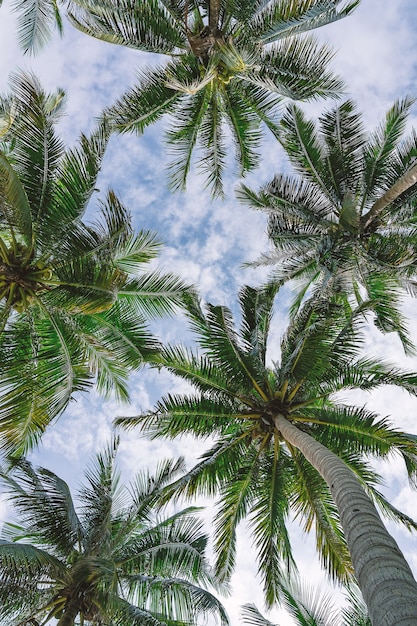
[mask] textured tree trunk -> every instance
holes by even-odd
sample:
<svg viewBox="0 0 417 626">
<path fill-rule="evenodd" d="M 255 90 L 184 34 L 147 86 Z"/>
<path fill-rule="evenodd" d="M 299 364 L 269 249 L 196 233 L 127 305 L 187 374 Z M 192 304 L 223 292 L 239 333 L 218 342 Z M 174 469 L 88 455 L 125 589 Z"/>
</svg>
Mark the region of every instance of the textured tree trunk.
<svg viewBox="0 0 417 626">
<path fill-rule="evenodd" d="M 417 183 L 417 165 L 416 165 L 403 175 L 390 189 L 385 192 L 382 197 L 377 200 L 371 208 L 369 212 L 363 217 L 363 228 L 367 228 L 375 217 L 381 213 L 384 209 L 412 186 Z"/>
<path fill-rule="evenodd" d="M 300 430 L 281 415 L 275 415 L 274 420 L 275 426 L 285 439 L 299 450 L 321 475 L 329 487 L 338 510 L 358 583 L 368 608 L 370 618 L 373 626 L 417 626 L 417 583 L 408 564 L 395 541 L 387 531 L 378 514 L 376 509 L 354 474 L 341 459 L 309 435 Z"/>
<path fill-rule="evenodd" d="M 218 33 L 219 19 L 220 12 L 221 0 L 209 0 L 209 29 L 210 33 L 216 37 Z"/>
<path fill-rule="evenodd" d="M 76 618 L 79 612 L 79 603 L 78 598 L 70 598 L 66 606 L 65 611 L 59 620 L 57 626 L 74 626 L 75 622 L 75 618 Z"/>
</svg>

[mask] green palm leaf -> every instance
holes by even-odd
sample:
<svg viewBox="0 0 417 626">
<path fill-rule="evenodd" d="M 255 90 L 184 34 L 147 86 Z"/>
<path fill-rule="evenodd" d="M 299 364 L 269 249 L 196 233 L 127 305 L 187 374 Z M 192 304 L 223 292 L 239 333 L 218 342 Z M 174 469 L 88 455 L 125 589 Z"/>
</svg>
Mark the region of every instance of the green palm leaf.
<svg viewBox="0 0 417 626">
<path fill-rule="evenodd" d="M 23 2 L 15 3 L 14 9 L 19 12 L 18 17 L 18 39 L 21 47 L 25 53 L 35 54 L 43 48 L 50 38 L 53 27 L 57 28 L 58 32 L 62 35 L 62 20 L 56 0 L 23 0 Z"/>
</svg>

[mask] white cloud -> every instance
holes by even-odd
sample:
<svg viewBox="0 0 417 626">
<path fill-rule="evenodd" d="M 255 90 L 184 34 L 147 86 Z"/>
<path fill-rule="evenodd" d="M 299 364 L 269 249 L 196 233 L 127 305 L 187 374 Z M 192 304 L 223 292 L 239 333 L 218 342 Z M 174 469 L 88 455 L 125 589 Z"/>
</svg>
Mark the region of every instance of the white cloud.
<svg viewBox="0 0 417 626">
<path fill-rule="evenodd" d="M 98 185 L 103 193 L 111 185 L 133 213 L 136 226 L 156 230 L 166 242 L 160 261 L 161 266 L 198 285 L 204 298 L 235 308 L 237 289 L 246 281 L 254 284 L 266 272 L 241 270 L 240 263 L 255 259 L 266 246 L 266 218 L 238 204 L 234 196 L 235 179 L 229 173 L 226 179 L 227 200 L 213 202 L 203 187 L 203 179 L 192 171 L 186 194 L 168 195 L 164 169 L 168 156 L 162 141 L 163 125 L 159 124 L 138 137 L 124 136 L 112 138 Z M 415 93 L 416 67 L 416 8 L 411 0 L 382 1 L 364 0 L 353 16 L 316 33 L 339 48 L 333 65 L 345 79 L 351 96 L 357 100 L 369 128 L 373 128 L 396 98 Z M 49 91 L 61 85 L 68 93 L 68 115 L 62 120 L 61 129 L 68 143 L 73 144 L 80 132 L 91 128 L 93 119 L 135 81 L 136 70 L 140 63 L 151 63 L 154 57 L 93 40 L 67 27 L 65 40 L 56 37 L 38 58 L 23 58 L 17 49 L 14 20 L 3 6 L 0 13 L 0 91 L 7 90 L 7 77 L 14 67 L 34 70 Z M 172 386 L 167 374 L 143 371 L 132 378 L 132 405 L 122 408 L 112 401 L 103 403 L 94 392 L 80 397 L 56 423 L 47 430 L 42 445 L 32 458 L 38 463 L 43 463 L 71 482 L 78 482 L 87 459 L 108 440 L 114 415 L 144 411 L 152 407 L 159 394 Z M 120 461 L 126 475 L 161 458 L 185 453 L 189 462 L 201 453 L 201 445 L 186 438 L 173 442 L 147 442 L 135 431 L 122 434 Z M 262 591 L 254 573 L 256 566 L 248 537 L 242 529 L 239 533 L 238 569 L 233 579 L 233 596 L 225 601 L 236 626 L 239 622 L 239 606 L 245 602 L 256 602 L 262 609 Z M 367 394 L 355 397 L 383 415 L 390 415 L 398 427 L 417 433 L 416 401 L 389 389 L 385 389 L 371 397 Z M 384 471 L 387 485 L 396 505 L 413 515 L 417 509 L 416 494 L 408 489 L 401 459 L 393 459 Z M 248 177 L 246 183 L 256 189 L 288 164 L 275 140 L 270 137 L 264 141 L 262 166 Z M 404 359 L 397 339 L 370 329 L 368 339 L 372 352 L 408 367 L 417 367 L 417 361 Z M 312 580 L 323 579 L 311 543 L 300 537 L 294 540 L 301 571 Z M 162 322 L 159 327 L 165 339 L 190 341 L 182 318 Z M 390 527 L 400 542 L 413 568 L 417 573 L 416 539 Z M 271 345 L 278 346 L 288 298 L 286 292 L 277 309 Z M 293 624 L 289 618 L 276 611 L 270 617 L 282 626 Z M 313 115 L 319 115 L 325 104 L 318 102 L 306 106 Z M 415 301 L 406 301 L 406 312 L 415 319 Z M 6 514 L 4 502 L 0 501 L 0 520 Z M 175 390 L 183 388 L 175 382 Z"/>
</svg>

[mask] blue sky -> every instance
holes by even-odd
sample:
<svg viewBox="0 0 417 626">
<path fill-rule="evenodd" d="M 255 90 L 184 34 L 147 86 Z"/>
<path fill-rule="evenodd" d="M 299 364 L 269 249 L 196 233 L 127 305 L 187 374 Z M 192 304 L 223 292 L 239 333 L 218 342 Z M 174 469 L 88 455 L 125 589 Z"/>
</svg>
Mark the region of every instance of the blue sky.
<svg viewBox="0 0 417 626">
<path fill-rule="evenodd" d="M 203 179 L 192 171 L 185 194 L 169 194 L 163 169 L 170 157 L 163 142 L 163 123 L 147 129 L 143 137 L 121 136 L 112 138 L 98 183 L 102 195 L 111 186 L 132 212 L 136 228 L 154 229 L 165 243 L 157 264 L 160 269 L 174 272 L 198 286 L 203 299 L 235 308 L 239 286 L 246 283 L 258 284 L 266 272 L 243 269 L 242 263 L 256 258 L 267 246 L 265 217 L 239 204 L 233 194 L 238 181 L 231 170 L 226 176 L 226 200 L 213 202 L 202 186 Z M 370 130 L 375 126 L 395 99 L 416 94 L 417 56 L 417 7 L 413 0 L 364 0 L 354 16 L 316 32 L 323 40 L 333 44 L 337 51 L 332 67 L 346 80 L 349 96 L 356 100 Z M 111 104 L 128 87 L 134 84 L 137 70 L 142 64 L 155 64 L 156 57 L 96 41 L 66 26 L 64 40 L 55 37 L 37 58 L 22 57 L 17 47 L 14 17 L 9 11 L 11 0 L 4 0 L 0 13 L 0 93 L 6 92 L 9 73 L 17 68 L 34 71 L 48 90 L 64 87 L 68 97 L 67 114 L 61 123 L 61 132 L 67 143 L 72 146 L 81 131 L 87 132 L 103 107 Z M 173 381 L 167 374 L 143 371 L 131 378 L 132 402 L 129 407 L 121 407 L 111 400 L 105 404 L 93 393 L 80 397 L 45 435 L 41 446 L 33 455 L 34 462 L 46 465 L 76 486 L 87 459 L 108 440 L 113 416 L 134 413 L 150 408 L 158 397 L 174 385 L 177 390 L 183 385 Z M 123 435 L 119 462 L 127 475 L 139 467 L 153 464 L 157 458 L 186 454 L 190 463 L 202 451 L 191 441 L 149 443 L 133 432 Z M 245 602 L 256 602 L 262 609 L 262 594 L 248 540 L 242 531 L 237 572 L 233 580 L 233 596 L 225 601 L 234 625 L 238 625 L 238 607 Z M 417 401 L 391 391 L 383 391 L 374 396 L 354 397 L 356 401 L 391 417 L 398 427 L 417 434 Z M 408 489 L 401 463 L 394 458 L 388 469 L 383 469 L 388 489 L 395 505 L 412 515 L 417 511 L 417 495 Z M 288 165 L 277 143 L 270 137 L 264 141 L 262 165 L 244 181 L 256 189 L 276 173 L 287 169 Z M 383 337 L 370 328 L 369 351 L 417 370 L 417 362 L 405 358 L 395 336 Z M 301 574 L 315 582 L 323 578 L 311 544 L 298 534 L 295 542 Z M 180 317 L 162 322 L 155 329 L 165 340 L 178 341 L 185 337 L 190 340 L 184 320 Z M 417 574 L 417 540 L 397 528 L 395 534 L 413 569 Z M 287 298 L 285 294 L 277 303 L 274 337 L 278 339 L 281 325 L 285 319 Z M 412 326 L 417 330 L 416 302 L 406 300 L 404 305 Z M 269 618 L 283 626 L 294 623 L 280 611 L 274 611 Z M 333 104 L 320 101 L 304 107 L 315 115 Z M 7 514 L 6 504 L 0 502 L 0 522 Z M 417 104 L 410 122 L 416 126 Z"/>
</svg>

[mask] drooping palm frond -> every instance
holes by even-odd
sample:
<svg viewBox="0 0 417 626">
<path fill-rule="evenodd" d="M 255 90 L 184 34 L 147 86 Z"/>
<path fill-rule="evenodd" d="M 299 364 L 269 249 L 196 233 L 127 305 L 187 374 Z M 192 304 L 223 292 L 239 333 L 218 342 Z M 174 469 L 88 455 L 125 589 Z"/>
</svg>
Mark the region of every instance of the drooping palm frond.
<svg viewBox="0 0 417 626">
<path fill-rule="evenodd" d="M 21 2 L 13 2 L 12 7 L 18 14 L 17 20 L 18 30 L 17 34 L 19 43 L 24 53 L 35 54 L 43 48 L 49 41 L 53 30 L 56 29 L 61 36 L 63 32 L 63 24 L 62 17 L 57 0 L 24 0 Z"/>
<path fill-rule="evenodd" d="M 281 587 L 282 595 L 281 605 L 299 626 L 370 626 L 371 622 L 367 613 L 366 607 L 360 594 L 355 587 L 351 586 L 345 595 L 348 604 L 340 610 L 337 609 L 331 593 L 323 591 L 319 588 L 314 588 L 306 584 L 297 577 L 287 579 Z M 242 606 L 241 614 L 243 622 L 249 626 L 276 626 L 262 615 L 254 604 L 246 604 Z"/>
</svg>

